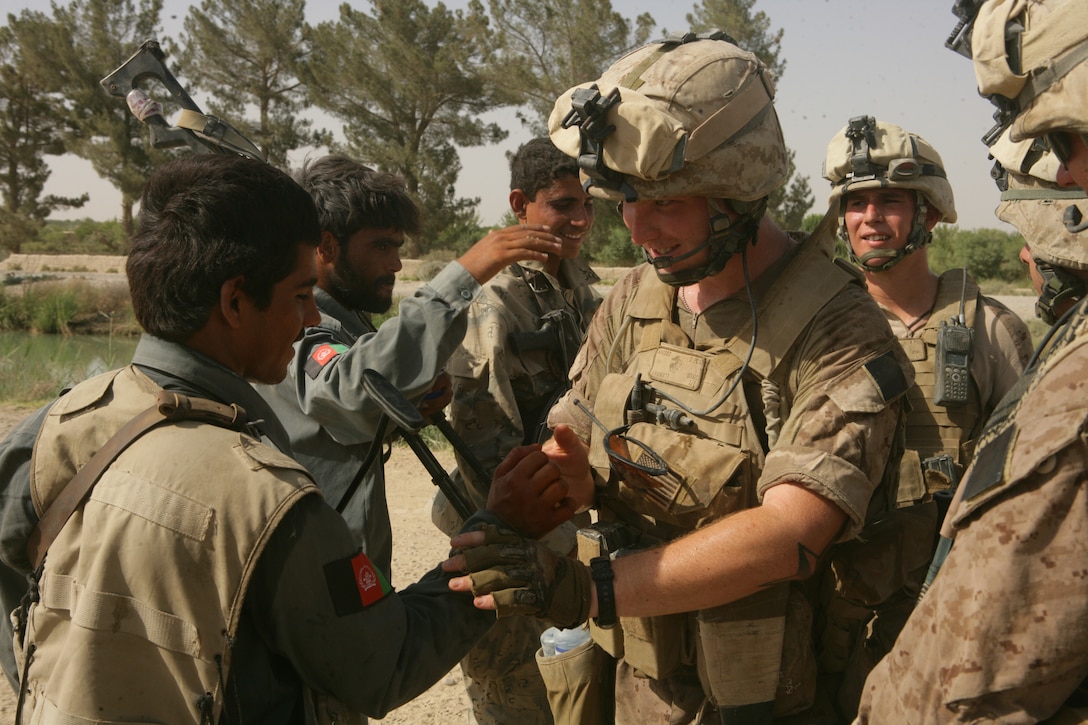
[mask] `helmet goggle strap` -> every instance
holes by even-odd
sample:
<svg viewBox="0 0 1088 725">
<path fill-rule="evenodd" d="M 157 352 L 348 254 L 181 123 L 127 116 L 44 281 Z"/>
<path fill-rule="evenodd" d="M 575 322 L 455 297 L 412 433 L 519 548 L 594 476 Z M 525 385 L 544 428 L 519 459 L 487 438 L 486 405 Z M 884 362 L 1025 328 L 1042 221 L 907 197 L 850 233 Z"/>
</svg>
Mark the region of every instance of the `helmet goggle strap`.
<svg viewBox="0 0 1088 725">
<path fill-rule="evenodd" d="M 1059 316 L 1057 309 L 1067 303 L 1072 303 L 1084 297 L 1088 289 L 1088 282 L 1072 274 L 1062 267 L 1053 265 L 1036 257 L 1034 261 L 1038 272 L 1043 279 L 1043 286 L 1035 306 L 1036 316 L 1047 324 L 1053 325 L 1057 320 Z"/>
<path fill-rule="evenodd" d="M 700 246 L 680 256 L 651 258 L 647 254 L 647 260 L 654 266 L 660 280 L 671 286 L 686 286 L 720 273 L 732 255 L 745 249 L 749 243 L 755 244 L 758 234 L 758 229 L 767 208 L 768 198 L 764 197 L 753 202 L 707 199 L 711 214 L 709 220 L 710 231 L 707 240 Z M 693 268 L 669 273 L 660 271 L 705 249 L 709 249 L 706 262 Z M 732 220 L 720 203 L 725 203 L 737 216 Z"/>
</svg>

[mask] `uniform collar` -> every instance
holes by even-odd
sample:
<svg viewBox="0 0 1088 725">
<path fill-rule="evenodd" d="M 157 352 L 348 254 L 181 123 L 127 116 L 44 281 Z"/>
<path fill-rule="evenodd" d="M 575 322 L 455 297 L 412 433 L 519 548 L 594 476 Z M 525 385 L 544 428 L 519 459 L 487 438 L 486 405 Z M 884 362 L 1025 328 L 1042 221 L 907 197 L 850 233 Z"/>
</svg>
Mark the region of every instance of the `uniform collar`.
<svg viewBox="0 0 1088 725">
<path fill-rule="evenodd" d="M 289 438 L 275 414 L 265 401 L 246 380 L 211 358 L 185 345 L 169 342 L 145 333 L 141 337 L 133 357 L 133 364 L 163 388 L 197 397 L 208 398 L 224 404 L 238 404 L 246 411 L 248 419 L 281 451 L 290 452 Z"/>
<path fill-rule="evenodd" d="M 316 305 L 323 316 L 335 320 L 339 327 L 354 338 L 373 332 L 377 329 L 373 324 L 371 315 L 365 311 L 349 309 L 320 287 L 314 286 L 314 297 Z"/>
</svg>

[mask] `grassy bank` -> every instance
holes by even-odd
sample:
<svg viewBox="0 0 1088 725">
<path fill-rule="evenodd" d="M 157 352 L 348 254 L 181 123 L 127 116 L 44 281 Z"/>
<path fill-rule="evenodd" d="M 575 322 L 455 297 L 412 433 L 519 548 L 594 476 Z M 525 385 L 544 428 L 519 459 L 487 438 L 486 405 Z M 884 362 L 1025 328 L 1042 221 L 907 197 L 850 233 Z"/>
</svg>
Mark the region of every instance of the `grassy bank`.
<svg viewBox="0 0 1088 725">
<path fill-rule="evenodd" d="M 57 279 L 41 278 L 35 281 L 27 282 L 16 277 L 8 277 L 18 283 L 7 282 L 0 290 L 0 331 L 23 331 L 46 334 L 92 334 L 135 335 L 140 331 L 131 310 L 127 286 L 122 280 L 93 283 L 80 279 Z"/>
</svg>

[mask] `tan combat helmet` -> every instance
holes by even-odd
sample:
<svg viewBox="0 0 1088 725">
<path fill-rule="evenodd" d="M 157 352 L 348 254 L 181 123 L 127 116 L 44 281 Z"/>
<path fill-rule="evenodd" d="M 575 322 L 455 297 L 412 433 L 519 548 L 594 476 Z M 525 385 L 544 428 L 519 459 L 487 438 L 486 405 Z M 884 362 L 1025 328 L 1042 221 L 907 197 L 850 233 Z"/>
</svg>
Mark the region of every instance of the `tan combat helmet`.
<svg viewBox="0 0 1088 725">
<path fill-rule="evenodd" d="M 1055 132 L 1080 133 L 1088 144 L 1088 3 L 1083 0 L 1039 0 L 1011 2 L 992 0 L 983 4 L 970 27 L 971 52 L 980 94 L 989 98 L 998 108 L 995 117 L 997 124 L 984 139 L 989 144 L 1008 126 L 1011 141 L 1047 136 L 1050 148 L 1057 148 Z M 1077 204 L 1066 207 L 1064 222 L 1069 231 L 1079 233 L 1088 227 L 1084 215 Z M 1084 244 L 1083 236 L 1077 243 Z"/>
<path fill-rule="evenodd" d="M 828 207 L 838 210 L 841 237 L 847 244 L 852 262 L 866 271 L 877 272 L 892 268 L 907 255 L 929 243 L 932 236 L 926 225 L 928 205 L 940 211 L 940 220 L 951 223 L 957 220 L 952 189 L 946 176 L 941 158 L 934 148 L 919 135 L 911 133 L 896 125 L 877 121 L 871 116 L 860 116 L 853 119 L 830 140 L 822 173 L 832 184 Z M 901 250 L 872 250 L 859 259 L 854 254 L 845 226 L 845 196 L 851 192 L 872 188 L 895 188 L 915 191 L 916 197 L 916 211 L 907 243 Z M 866 266 L 872 258 L 887 258 L 884 263 L 874 266 Z"/>
<path fill-rule="evenodd" d="M 1078 188 L 1062 188 L 1055 183 L 1059 162 L 1041 141 L 1029 139 L 1013 143 L 1007 130 L 990 149 L 995 162 L 993 175 L 1001 191 L 1001 201 L 994 212 L 998 218 L 1014 226 L 1026 240 L 1044 284 L 1036 305 L 1036 316 L 1051 325 L 1058 319 L 1056 311 L 1064 302 L 1082 298 L 1088 289 L 1085 281 L 1067 270 L 1088 270 L 1088 247 L 1078 242 L 1077 231 L 1068 229 L 1064 218 L 1067 209 L 1086 199 L 1085 191 Z"/>
<path fill-rule="evenodd" d="M 620 201 L 699 195 L 711 199 L 710 235 L 706 244 L 711 250 L 707 264 L 685 273 L 665 274 L 659 271 L 679 261 L 680 257 L 653 260 L 663 282 L 682 286 L 719 272 L 732 254 L 742 250 L 755 235 L 766 208 L 767 195 L 784 184 L 789 174 L 786 148 L 773 104 L 774 86 L 771 73 L 755 55 L 741 49 L 723 31 L 716 32 L 660 40 L 624 55 L 596 81 L 571 88 L 558 99 L 549 121 L 552 140 L 564 152 L 577 158 L 587 189 L 593 196 Z M 722 207 L 724 202 L 740 217 L 732 223 Z"/>
<path fill-rule="evenodd" d="M 991 0 L 980 7 L 971 32 L 971 52 L 980 94 L 989 97 L 998 107 L 998 126 L 1011 124 L 1011 140 L 1018 141 L 1057 130 L 1088 133 L 1088 48 L 1088 4 L 1082 0 L 1033 0 L 1029 1 Z"/>
</svg>

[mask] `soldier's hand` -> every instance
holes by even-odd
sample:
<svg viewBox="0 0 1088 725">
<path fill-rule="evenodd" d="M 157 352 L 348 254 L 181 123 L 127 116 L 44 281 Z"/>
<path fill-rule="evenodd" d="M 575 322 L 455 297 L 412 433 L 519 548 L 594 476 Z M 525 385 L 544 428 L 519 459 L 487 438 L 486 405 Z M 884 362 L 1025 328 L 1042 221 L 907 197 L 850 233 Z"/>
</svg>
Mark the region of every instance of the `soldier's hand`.
<svg viewBox="0 0 1088 725">
<path fill-rule="evenodd" d="M 539 538 L 574 515 L 577 504 L 567 496 L 567 486 L 561 477 L 559 468 L 542 453 L 539 445 L 517 447 L 500 463 L 495 472 L 485 508 L 494 513 L 507 524 L 520 533 L 533 538 Z"/>
<path fill-rule="evenodd" d="M 554 430 L 552 439 L 543 444 L 542 451 L 553 465 L 558 469 L 560 477 L 567 487 L 567 497 L 573 501 L 576 511 L 585 509 L 593 504 L 595 496 L 595 489 L 591 474 L 587 444 L 579 438 L 568 425 L 558 424 Z"/>
<path fill-rule="evenodd" d="M 588 569 L 578 561 L 555 555 L 544 544 L 521 537 L 506 529 L 488 525 L 479 530 L 458 535 L 450 543 L 461 551 L 443 563 L 443 570 L 449 572 L 466 572 L 467 576 L 453 578 L 449 583 L 451 591 L 472 591 L 475 607 L 496 611 L 497 616 L 502 617 L 516 614 L 538 616 L 560 627 L 569 628 L 578 626 L 590 616 L 591 582 Z"/>
<path fill-rule="evenodd" d="M 473 277 L 482 285 L 506 267 L 515 262 L 532 260 L 542 262 L 546 261 L 549 254 L 559 254 L 562 246 L 560 238 L 552 234 L 544 225 L 515 225 L 503 229 L 493 230 L 476 243 L 464 254 L 458 260 Z"/>
</svg>

